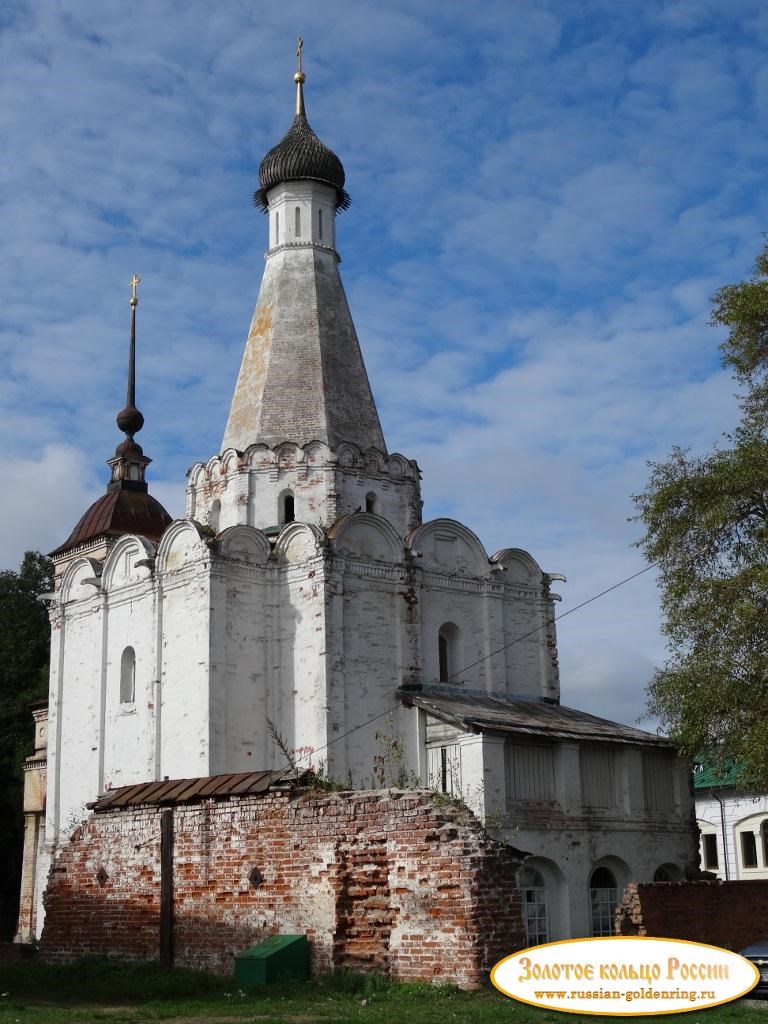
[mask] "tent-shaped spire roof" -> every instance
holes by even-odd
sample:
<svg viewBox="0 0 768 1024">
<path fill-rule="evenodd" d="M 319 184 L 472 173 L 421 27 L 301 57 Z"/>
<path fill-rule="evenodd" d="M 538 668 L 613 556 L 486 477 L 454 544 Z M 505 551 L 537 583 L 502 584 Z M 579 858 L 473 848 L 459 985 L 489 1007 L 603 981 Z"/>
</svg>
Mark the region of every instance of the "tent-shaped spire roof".
<svg viewBox="0 0 768 1024">
<path fill-rule="evenodd" d="M 289 441 L 301 446 L 317 439 L 333 449 L 349 441 L 363 450 L 374 448 L 384 453 L 387 449 L 339 271 L 333 224 L 327 226 L 325 237 L 313 235 L 314 227 L 323 211 L 335 218 L 327 195 L 307 195 L 306 186 L 301 186 L 305 232 L 285 239 L 284 229 L 267 255 L 265 271 L 225 429 L 222 448 L 243 451 L 255 442 L 273 446 Z M 296 73 L 298 111 L 289 135 L 261 162 L 262 200 L 268 191 L 277 214 L 293 190 L 293 182 L 309 179 L 332 185 L 340 196 L 345 174 L 338 159 L 310 132 L 303 111 L 303 70 Z"/>
</svg>

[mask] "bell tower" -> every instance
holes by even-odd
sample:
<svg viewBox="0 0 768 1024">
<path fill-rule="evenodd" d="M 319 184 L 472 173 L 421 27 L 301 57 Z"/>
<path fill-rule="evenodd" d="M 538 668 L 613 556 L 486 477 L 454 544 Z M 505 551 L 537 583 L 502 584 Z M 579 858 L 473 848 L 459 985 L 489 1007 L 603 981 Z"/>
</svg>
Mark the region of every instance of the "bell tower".
<svg viewBox="0 0 768 1024">
<path fill-rule="evenodd" d="M 339 271 L 336 231 L 337 214 L 350 206 L 341 160 L 313 133 L 306 116 L 300 42 L 294 119 L 286 136 L 262 159 L 254 204 L 268 217 L 268 241 L 264 274 L 226 424 L 220 457 L 191 469 L 187 513 L 217 531 L 238 524 L 271 530 L 295 519 L 316 526 L 330 526 L 341 515 L 365 510 L 385 517 L 402 537 L 422 521 L 417 463 L 397 455 L 389 455 Z"/>
</svg>

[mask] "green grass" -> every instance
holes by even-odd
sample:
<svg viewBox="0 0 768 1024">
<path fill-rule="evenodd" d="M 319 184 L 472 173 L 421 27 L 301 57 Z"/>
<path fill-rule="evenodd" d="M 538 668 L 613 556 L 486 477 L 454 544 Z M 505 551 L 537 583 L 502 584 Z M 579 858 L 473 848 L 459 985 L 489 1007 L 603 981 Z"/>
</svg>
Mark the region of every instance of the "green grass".
<svg viewBox="0 0 768 1024">
<path fill-rule="evenodd" d="M 142 1024 L 157 1021 L 191 1024 L 198 1021 L 267 1021 L 276 1024 L 342 1024 L 362 1022 L 369 1024 L 497 1024 L 564 1024 L 571 1021 L 597 1024 L 601 1017 L 568 1015 L 521 1005 L 490 989 L 467 994 L 453 987 L 390 983 L 374 975 L 341 974 L 240 994 L 231 980 L 186 970 L 165 971 L 153 965 L 134 965 L 92 958 L 68 966 L 26 962 L 0 969 L 0 1004 L 0 1024 L 90 1024 L 94 1022 Z M 673 1015 L 683 1024 L 761 1024 L 761 1011 L 737 1002 L 709 1010 Z M 601 1018 L 607 1021 L 643 1021 L 652 1024 L 653 1017 Z"/>
</svg>

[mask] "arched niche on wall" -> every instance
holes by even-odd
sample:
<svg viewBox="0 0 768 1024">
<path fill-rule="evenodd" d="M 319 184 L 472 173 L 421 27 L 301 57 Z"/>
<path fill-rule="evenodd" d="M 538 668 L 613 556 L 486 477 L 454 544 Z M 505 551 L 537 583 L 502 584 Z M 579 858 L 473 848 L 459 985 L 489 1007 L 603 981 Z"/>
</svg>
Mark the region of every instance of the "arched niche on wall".
<svg viewBox="0 0 768 1024">
<path fill-rule="evenodd" d="M 492 555 L 490 561 L 494 565 L 502 566 L 504 570 L 501 581 L 506 585 L 537 586 L 543 582 L 543 574 L 539 565 L 529 553 L 520 548 L 504 548 Z"/>
<path fill-rule="evenodd" d="M 252 527 L 241 525 L 236 525 L 226 529 L 218 536 L 218 551 L 221 556 L 251 565 L 265 565 L 269 557 L 270 551 L 269 541 L 261 531 Z"/>
<path fill-rule="evenodd" d="M 406 546 L 422 559 L 421 568 L 453 575 L 465 575 L 484 578 L 490 574 L 490 566 L 487 554 L 478 537 L 464 525 L 452 519 L 443 518 L 430 521 L 420 526 L 410 534 L 406 540 Z"/>
<path fill-rule="evenodd" d="M 101 589 L 86 581 L 100 579 L 104 563 L 99 560 L 87 557 L 81 557 L 69 564 L 62 578 L 62 582 L 58 594 L 58 603 L 63 605 L 75 601 L 81 601 L 92 597 Z"/>
<path fill-rule="evenodd" d="M 328 531 L 328 535 L 335 551 L 351 557 L 360 557 L 390 563 L 402 562 L 404 558 L 403 542 L 388 521 L 379 516 L 363 512 L 348 514 L 339 518 Z"/>
<path fill-rule="evenodd" d="M 209 536 L 200 524 L 193 520 L 175 520 L 165 532 L 158 547 L 156 562 L 157 569 L 162 572 L 179 570 L 203 557 L 207 552 L 206 542 Z"/>
<path fill-rule="evenodd" d="M 102 589 L 109 591 L 145 579 L 150 575 L 157 548 L 151 541 L 139 535 L 126 535 L 116 542 L 105 559 L 102 580 Z"/>
<path fill-rule="evenodd" d="M 314 525 L 295 522 L 286 525 L 282 530 L 275 545 L 275 556 L 279 564 L 284 566 L 304 563 L 320 555 L 322 550 L 323 536 L 322 532 Z"/>
</svg>

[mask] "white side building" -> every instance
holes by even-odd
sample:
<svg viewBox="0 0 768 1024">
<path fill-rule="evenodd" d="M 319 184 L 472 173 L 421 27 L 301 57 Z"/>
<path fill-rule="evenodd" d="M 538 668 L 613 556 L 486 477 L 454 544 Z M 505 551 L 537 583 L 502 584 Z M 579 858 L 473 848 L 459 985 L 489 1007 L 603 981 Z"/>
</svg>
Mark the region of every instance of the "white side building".
<svg viewBox="0 0 768 1024">
<path fill-rule="evenodd" d="M 187 517 L 169 524 L 166 512 L 146 493 L 144 456 L 132 435 L 140 428 L 131 391 L 119 425 L 127 433 L 113 460 L 110 488 L 55 554 L 58 585 L 50 606 L 53 637 L 49 712 L 48 797 L 36 873 L 38 901 L 58 845 L 86 813 L 86 804 L 108 789 L 148 781 L 269 769 L 286 762 L 273 735 L 336 778 L 359 788 L 412 780 L 462 797 L 513 844 L 531 854 L 522 876 L 531 942 L 608 931 L 613 906 L 626 882 L 679 877 L 696 859 L 689 774 L 659 737 L 561 706 L 551 581 L 529 554 L 512 546 L 490 555 L 469 528 L 447 518 L 423 522 L 419 468 L 411 458 L 388 453 L 338 270 L 336 216 L 348 203 L 341 161 L 313 134 L 306 119 L 299 73 L 296 115 L 288 134 L 262 161 L 256 201 L 268 215 L 269 244 L 264 275 L 220 451 L 188 472 Z"/>
<path fill-rule="evenodd" d="M 701 867 L 724 880 L 768 879 L 768 794 L 756 794 L 742 791 L 738 783 L 738 771 L 734 769 L 722 774 L 703 764 L 697 764 L 694 773 L 694 785 L 696 816 L 700 834 L 700 849 Z"/>
</svg>

